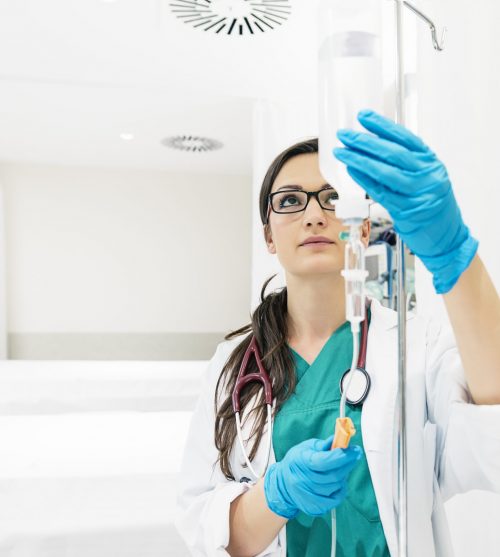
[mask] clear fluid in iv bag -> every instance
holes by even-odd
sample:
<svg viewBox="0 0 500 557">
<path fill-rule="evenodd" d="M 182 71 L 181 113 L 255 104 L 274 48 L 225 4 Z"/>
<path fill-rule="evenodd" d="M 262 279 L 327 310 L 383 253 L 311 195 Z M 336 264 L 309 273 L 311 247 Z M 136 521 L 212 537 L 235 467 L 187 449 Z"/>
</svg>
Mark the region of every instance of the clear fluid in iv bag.
<svg viewBox="0 0 500 557">
<path fill-rule="evenodd" d="M 334 147 L 344 147 L 336 135 L 339 128 L 349 128 L 366 132 L 357 119 L 358 112 L 363 109 L 371 109 L 382 113 L 383 102 L 382 71 L 380 56 L 380 38 L 372 33 L 357 31 L 336 33 L 327 37 L 320 47 L 319 60 L 319 160 L 320 170 L 324 178 L 337 189 L 340 198 L 347 196 L 365 198 L 365 192 L 348 174 L 345 165 L 335 158 L 332 151 Z"/>
<path fill-rule="evenodd" d="M 380 0 L 319 0 L 319 19 L 318 52 L 319 60 L 319 158 L 320 170 L 324 178 L 337 189 L 340 199 L 347 197 L 361 199 L 365 198 L 364 190 L 349 176 L 344 165 L 333 156 L 333 147 L 344 146 L 336 136 L 337 130 L 341 128 L 350 128 L 366 131 L 358 122 L 357 115 L 360 110 L 368 108 L 383 113 L 383 85 L 381 52 L 382 16 L 383 8 Z"/>
</svg>

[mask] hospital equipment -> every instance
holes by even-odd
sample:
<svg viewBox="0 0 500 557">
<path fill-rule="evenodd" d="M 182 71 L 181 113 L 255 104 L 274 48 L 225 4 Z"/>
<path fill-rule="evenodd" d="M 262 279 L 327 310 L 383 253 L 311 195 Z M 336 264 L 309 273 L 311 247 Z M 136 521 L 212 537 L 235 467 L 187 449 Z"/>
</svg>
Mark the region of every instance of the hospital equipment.
<svg viewBox="0 0 500 557">
<path fill-rule="evenodd" d="M 398 412 L 397 435 L 398 457 L 397 465 L 398 471 L 398 504 L 397 508 L 398 524 L 398 552 L 401 557 L 407 557 L 408 553 L 407 494 L 408 494 L 407 477 L 406 396 L 406 341 L 405 262 L 405 248 L 403 240 L 398 233 L 396 246 L 397 254 L 397 265 L 398 273 L 397 277 L 398 323 Z M 396 121 L 404 126 L 406 121 L 404 108 L 405 90 L 405 81 L 403 55 L 403 6 L 407 7 L 430 26 L 434 48 L 438 51 L 443 50 L 445 29 L 443 29 L 441 44 L 437 41 L 435 25 L 430 19 L 406 0 L 395 0 L 397 70 L 396 75 Z"/>
<path fill-rule="evenodd" d="M 336 216 L 349 226 L 348 240 L 345 247 L 345 267 L 342 273 L 345 280 L 346 306 L 346 319 L 350 321 L 353 338 L 353 353 L 350 380 L 354 377 L 359 348 L 358 338 L 359 326 L 365 317 L 365 292 L 364 285 L 368 272 L 365 268 L 364 246 L 360 239 L 360 227 L 369 214 L 369 205 L 364 191 L 349 175 L 343 165 L 339 165 L 332 155 L 332 148 L 337 145 L 336 132 L 339 127 L 358 127 L 354 117 L 360 109 L 366 106 L 373 106 L 381 109 L 382 101 L 381 40 L 381 13 L 378 0 L 321 0 L 319 11 L 319 162 L 322 175 L 338 191 L 339 199 L 336 203 Z M 347 388 L 341 397 L 340 418 L 344 418 Z"/>
<path fill-rule="evenodd" d="M 345 144 L 352 138 L 359 139 L 355 117 L 366 127 L 366 120 L 377 120 L 376 112 L 382 112 L 382 77 L 380 53 L 381 35 L 381 0 L 322 0 L 320 4 L 319 47 L 319 77 L 320 169 L 323 175 L 339 192 L 339 209 L 336 214 L 350 229 L 343 274 L 346 284 L 346 316 L 351 321 L 353 336 L 353 369 L 357 358 L 356 333 L 360 319 L 359 311 L 364 310 L 363 298 L 366 275 L 364 249 L 359 240 L 359 229 L 363 218 L 367 217 L 367 206 L 363 204 L 364 190 L 349 180 L 344 172 L 364 186 L 368 180 L 360 181 L 363 169 L 362 164 L 349 168 L 353 155 L 345 149 L 332 149 L 337 143 L 334 132 L 340 128 L 352 128 L 340 130 L 336 136 Z M 404 250 L 403 237 L 398 233 L 397 244 L 398 266 L 398 281 L 397 286 L 399 383 L 398 400 L 398 534 L 399 556 L 407 556 L 407 515 L 405 394 L 406 384 L 406 316 Z M 437 40 L 435 26 L 430 20 L 410 3 L 402 0 L 395 0 L 397 59 L 397 120 L 404 125 L 404 92 L 402 7 L 406 6 L 430 25 L 435 48 L 441 51 L 442 47 Z M 334 510 L 332 516 L 332 555 L 335 555 L 336 538 Z M 346 429 L 342 403 L 336 429 Z M 338 170 L 330 157 L 333 150 L 337 158 L 347 165 Z M 378 146 L 370 151 L 384 159 Z M 377 187 L 366 190 L 376 199 Z M 374 143 L 363 134 L 364 146 Z M 384 176 L 384 184 L 390 184 L 392 176 Z M 371 107 L 375 112 L 361 110 Z"/>
<path fill-rule="evenodd" d="M 365 249 L 360 237 L 360 227 L 369 215 L 369 207 L 364 190 L 352 179 L 343 165 L 339 165 L 332 155 L 332 148 L 339 144 L 336 135 L 338 128 L 358 127 L 355 117 L 360 109 L 370 105 L 381 111 L 382 103 L 381 36 L 381 13 L 379 0 L 321 0 L 319 8 L 319 163 L 321 174 L 337 190 L 339 197 L 336 207 L 336 215 L 350 229 L 345 247 L 345 267 L 342 273 L 345 280 L 346 318 L 351 324 L 353 347 L 351 370 L 346 388 L 343 392 L 340 405 L 340 415 L 336 421 L 334 442 L 330 448 L 346 447 L 355 431 L 352 421 L 345 417 L 345 403 L 350 384 L 354 377 L 359 349 L 358 335 L 360 322 L 365 318 L 365 282 L 368 272 L 365 268 Z M 332 514 L 332 555 L 335 555 L 336 535 L 336 517 L 334 508 Z"/>
<path fill-rule="evenodd" d="M 365 266 L 368 272 L 367 281 L 373 281 L 381 285 L 381 296 L 378 298 L 381 303 L 388 306 L 392 297 L 392 274 L 392 248 L 387 242 L 379 241 L 368 246 L 365 252 Z"/>
</svg>

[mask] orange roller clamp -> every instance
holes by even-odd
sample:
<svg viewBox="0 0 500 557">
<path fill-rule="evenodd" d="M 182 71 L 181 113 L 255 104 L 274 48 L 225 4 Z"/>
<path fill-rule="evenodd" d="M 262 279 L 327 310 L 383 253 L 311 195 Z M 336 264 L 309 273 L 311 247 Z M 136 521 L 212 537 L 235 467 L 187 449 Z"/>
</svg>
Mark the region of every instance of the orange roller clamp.
<svg viewBox="0 0 500 557">
<path fill-rule="evenodd" d="M 348 448 L 351 437 L 357 432 L 352 421 L 348 416 L 344 418 L 337 418 L 336 420 L 335 433 L 331 449 L 338 448 Z"/>
</svg>

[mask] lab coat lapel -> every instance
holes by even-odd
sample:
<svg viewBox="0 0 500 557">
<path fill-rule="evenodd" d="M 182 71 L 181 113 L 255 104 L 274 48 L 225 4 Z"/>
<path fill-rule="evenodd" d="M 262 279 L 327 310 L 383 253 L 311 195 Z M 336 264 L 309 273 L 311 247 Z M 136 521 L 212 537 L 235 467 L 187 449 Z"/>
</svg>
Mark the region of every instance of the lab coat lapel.
<svg viewBox="0 0 500 557">
<path fill-rule="evenodd" d="M 395 474 L 393 459 L 394 442 L 393 438 L 394 422 L 396 415 L 397 392 L 398 388 L 397 335 L 397 314 L 381 305 L 377 300 L 372 300 L 371 311 L 372 316 L 368 336 L 366 368 L 371 378 L 370 391 L 364 403 L 361 418 L 363 443 L 381 519 L 389 550 L 392 556 L 397 555 L 397 538 L 396 519 L 393 502 L 393 481 Z"/>
</svg>

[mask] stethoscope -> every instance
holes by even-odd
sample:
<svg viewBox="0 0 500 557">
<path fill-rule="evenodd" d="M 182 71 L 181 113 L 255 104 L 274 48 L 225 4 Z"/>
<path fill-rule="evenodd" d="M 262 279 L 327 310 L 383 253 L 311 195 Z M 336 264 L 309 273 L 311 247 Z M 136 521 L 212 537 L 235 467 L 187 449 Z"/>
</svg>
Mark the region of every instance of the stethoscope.
<svg viewBox="0 0 500 557">
<path fill-rule="evenodd" d="M 269 376 L 262 364 L 255 336 L 253 336 L 244 355 L 232 394 L 232 403 L 236 421 L 237 433 L 239 444 L 247 465 L 249 469 L 257 480 L 265 474 L 269 461 L 272 438 L 272 412 L 276 402 L 272 396 L 272 388 Z M 266 461 L 262 474 L 258 475 L 251 464 L 244 446 L 241 427 L 240 414 L 240 392 L 242 388 L 252 381 L 258 381 L 262 383 L 264 391 L 264 397 L 267 408 L 267 427 Z M 361 342 L 357 365 L 352 378 L 349 383 L 346 399 L 347 403 L 352 406 L 361 406 L 369 393 L 371 383 L 370 377 L 366 369 L 366 361 L 368 330 L 368 317 L 366 314 L 361 326 Z M 253 353 L 258 367 L 258 372 L 246 373 L 249 360 Z M 348 368 L 343 374 L 340 383 L 340 392 L 344 394 L 344 386 L 349 377 L 352 368 Z M 367 306 L 370 307 L 371 301 L 367 299 Z"/>
</svg>

